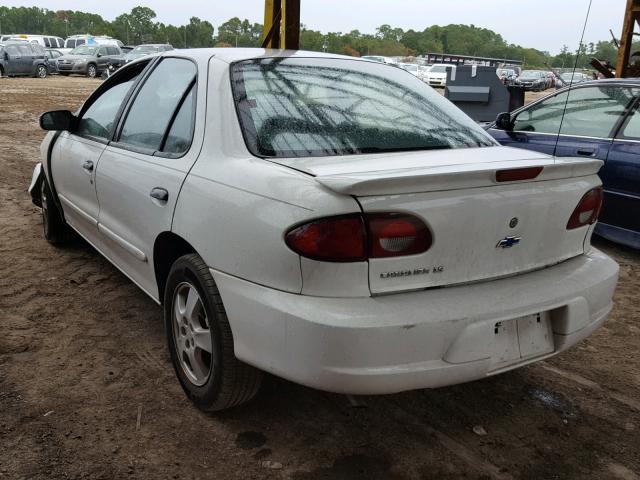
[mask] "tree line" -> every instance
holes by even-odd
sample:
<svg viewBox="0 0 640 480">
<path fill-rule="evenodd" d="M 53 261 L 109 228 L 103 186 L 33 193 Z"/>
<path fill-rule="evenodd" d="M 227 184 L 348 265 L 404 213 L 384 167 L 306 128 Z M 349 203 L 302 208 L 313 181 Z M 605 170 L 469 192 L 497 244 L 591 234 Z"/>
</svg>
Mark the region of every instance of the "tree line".
<svg viewBox="0 0 640 480">
<path fill-rule="evenodd" d="M 499 34 L 489 29 L 468 25 L 430 26 L 421 31 L 405 30 L 385 24 L 377 28 L 375 33 L 369 34 L 358 31 L 325 33 L 302 26 L 300 38 L 300 48 L 308 50 L 333 52 L 354 56 L 371 55 L 402 56 L 415 56 L 427 53 L 447 53 L 519 60 L 523 61 L 527 67 L 542 67 L 545 63 L 558 68 L 572 68 L 578 55 L 578 68 L 586 68 L 592 56 L 615 64 L 617 49 L 611 40 L 607 40 L 581 45 L 578 51 L 571 51 L 565 44 L 558 55 L 553 56 L 548 52 L 509 43 Z M 119 15 L 112 21 L 105 20 L 100 15 L 78 11 L 64 10 L 55 11 L 36 7 L 0 7 L 0 33 L 15 33 L 46 34 L 64 37 L 74 34 L 89 33 L 96 35 L 108 35 L 119 39 L 128 45 L 157 42 L 167 42 L 178 48 L 191 48 L 221 46 L 260 47 L 263 24 L 254 23 L 234 17 L 220 25 L 217 32 L 209 21 L 192 16 L 188 24 L 177 26 L 155 21 L 157 15 L 150 7 L 136 6 L 130 12 Z"/>
</svg>

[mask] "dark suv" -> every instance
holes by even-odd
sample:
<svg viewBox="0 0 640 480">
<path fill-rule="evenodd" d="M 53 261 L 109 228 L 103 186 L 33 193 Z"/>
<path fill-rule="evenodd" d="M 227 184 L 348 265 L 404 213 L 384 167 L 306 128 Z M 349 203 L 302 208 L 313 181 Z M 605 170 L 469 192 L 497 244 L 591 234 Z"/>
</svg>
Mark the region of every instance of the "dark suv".
<svg viewBox="0 0 640 480">
<path fill-rule="evenodd" d="M 106 70 L 109 64 L 117 68 L 121 66 L 123 62 L 123 55 L 120 49 L 116 44 L 111 45 L 84 45 L 77 47 L 70 52 L 58 58 L 57 63 L 58 72 L 63 75 L 68 75 L 72 73 L 86 75 L 90 77 L 96 77 L 101 73 Z"/>
<path fill-rule="evenodd" d="M 49 69 L 47 56 L 45 51 L 41 46 L 27 42 L 8 42 L 0 45 L 0 76 L 34 76 L 44 78 L 47 76 Z"/>
</svg>

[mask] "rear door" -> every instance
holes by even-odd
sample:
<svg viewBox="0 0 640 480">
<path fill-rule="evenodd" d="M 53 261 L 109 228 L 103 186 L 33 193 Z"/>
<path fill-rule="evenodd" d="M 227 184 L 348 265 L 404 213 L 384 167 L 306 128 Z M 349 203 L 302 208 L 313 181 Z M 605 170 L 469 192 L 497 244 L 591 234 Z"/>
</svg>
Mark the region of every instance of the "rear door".
<svg viewBox="0 0 640 480">
<path fill-rule="evenodd" d="M 617 240 L 640 248 L 640 114 L 637 104 L 621 127 L 612 145 L 605 165 L 600 174 L 605 190 L 605 198 L 604 207 L 599 220 L 604 225 L 599 225 L 598 230 L 608 237 L 612 237 L 603 231 L 608 226 L 616 228 L 618 232 L 611 232 Z"/>
<path fill-rule="evenodd" d="M 155 240 L 160 233 L 171 229 L 174 208 L 184 179 L 198 156 L 199 150 L 195 145 L 202 142 L 204 115 L 203 109 L 196 109 L 196 96 L 205 97 L 206 79 L 197 79 L 197 66 L 191 60 L 180 58 L 164 58 L 158 62 L 127 108 L 114 142 L 107 147 L 100 161 L 96 178 L 97 191 L 100 204 L 99 230 L 103 237 L 105 254 L 153 297 L 158 298 L 153 263 L 153 249 Z"/>
<path fill-rule="evenodd" d="M 18 47 L 22 55 L 21 60 L 21 74 L 27 75 L 31 75 L 35 73 L 35 62 L 37 55 L 35 48 L 37 48 L 37 44 L 33 45 L 25 44 Z"/>
</svg>

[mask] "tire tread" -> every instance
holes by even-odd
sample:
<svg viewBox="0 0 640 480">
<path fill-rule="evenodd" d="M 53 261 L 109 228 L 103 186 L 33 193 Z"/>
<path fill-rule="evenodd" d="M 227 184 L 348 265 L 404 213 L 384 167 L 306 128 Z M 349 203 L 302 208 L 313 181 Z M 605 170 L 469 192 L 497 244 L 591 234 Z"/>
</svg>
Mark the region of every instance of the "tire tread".
<svg viewBox="0 0 640 480">
<path fill-rule="evenodd" d="M 259 390 L 263 379 L 263 372 L 242 362 L 235 357 L 233 336 L 224 305 L 219 291 L 211 275 L 208 267 L 199 255 L 194 253 L 182 256 L 176 262 L 184 262 L 189 264 L 203 283 L 203 287 L 212 300 L 220 333 L 222 364 L 220 386 L 218 394 L 213 401 L 207 404 L 197 403 L 198 407 L 205 411 L 221 411 L 247 402 L 253 398 Z M 193 396 L 185 389 L 192 400 L 194 400 Z M 170 297 L 166 294 L 165 301 Z"/>
</svg>

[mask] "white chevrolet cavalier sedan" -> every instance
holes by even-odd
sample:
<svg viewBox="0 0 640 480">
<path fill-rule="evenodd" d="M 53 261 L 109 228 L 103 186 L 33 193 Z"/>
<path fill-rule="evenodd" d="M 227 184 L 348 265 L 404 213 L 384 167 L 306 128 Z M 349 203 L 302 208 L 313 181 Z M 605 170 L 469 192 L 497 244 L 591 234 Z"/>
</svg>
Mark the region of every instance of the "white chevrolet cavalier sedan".
<svg viewBox="0 0 640 480">
<path fill-rule="evenodd" d="M 45 239 L 58 245 L 77 232 L 163 307 L 169 348 L 177 375 L 186 393 L 201 409 L 220 410 L 252 399 L 265 371 L 317 389 L 354 394 L 379 394 L 443 386 L 482 378 L 558 354 L 595 331 L 609 313 L 619 270 L 615 262 L 589 244 L 602 199 L 598 160 L 554 157 L 500 146 L 457 108 L 410 73 L 387 65 L 327 54 L 237 49 L 178 50 L 132 62 L 102 84 L 75 115 L 63 110 L 43 114 L 40 125 L 48 131 L 30 189 L 35 203 L 42 207 Z"/>
</svg>

